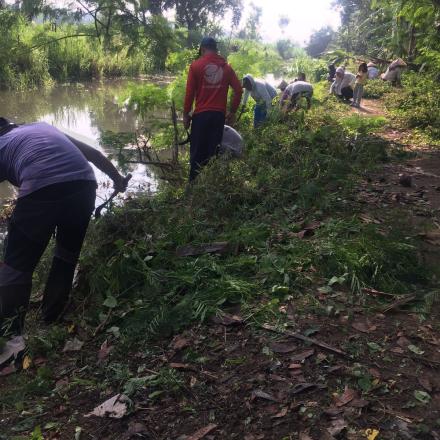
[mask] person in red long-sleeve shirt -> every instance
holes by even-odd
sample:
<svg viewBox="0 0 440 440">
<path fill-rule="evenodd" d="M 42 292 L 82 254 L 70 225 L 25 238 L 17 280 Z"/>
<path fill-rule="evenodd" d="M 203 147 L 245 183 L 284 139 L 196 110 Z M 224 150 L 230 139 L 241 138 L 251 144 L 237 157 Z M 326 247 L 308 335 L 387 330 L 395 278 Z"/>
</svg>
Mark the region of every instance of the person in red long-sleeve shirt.
<svg viewBox="0 0 440 440">
<path fill-rule="evenodd" d="M 187 80 L 183 119 L 184 127 L 188 130 L 191 125 L 190 146 L 190 173 L 189 180 L 193 181 L 199 173 L 201 168 L 217 153 L 217 149 L 222 140 L 225 121 L 231 125 L 235 120 L 235 114 L 240 104 L 242 92 L 242 86 L 234 71 L 224 58 L 219 55 L 216 41 L 210 37 L 204 37 L 200 46 L 200 58 L 193 62 L 190 67 Z M 229 87 L 233 88 L 234 94 L 229 112 L 227 112 L 227 100 Z M 190 113 L 195 99 L 195 107 L 191 118 Z"/>
</svg>

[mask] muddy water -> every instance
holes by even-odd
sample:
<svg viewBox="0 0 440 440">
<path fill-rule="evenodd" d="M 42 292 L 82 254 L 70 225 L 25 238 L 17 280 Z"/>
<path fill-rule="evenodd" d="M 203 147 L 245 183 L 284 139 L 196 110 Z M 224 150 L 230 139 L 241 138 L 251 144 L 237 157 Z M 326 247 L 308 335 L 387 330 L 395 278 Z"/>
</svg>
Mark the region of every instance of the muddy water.
<svg viewBox="0 0 440 440">
<path fill-rule="evenodd" d="M 114 149 L 103 144 L 101 140 L 103 134 L 110 131 L 116 133 L 136 131 L 138 122 L 134 113 L 124 108 L 118 103 L 129 81 L 120 80 L 116 81 L 93 82 L 89 83 L 59 85 L 49 89 L 24 92 L 12 92 L 0 91 L 0 116 L 6 116 L 19 123 L 38 121 L 45 121 L 59 128 L 70 135 L 91 145 L 107 154 L 115 153 Z M 132 165 L 124 168 L 124 172 L 131 172 L 133 176 L 128 189 L 130 193 L 141 190 L 155 191 L 157 183 L 153 170 L 141 165 Z M 95 172 L 99 186 L 97 204 L 101 203 L 111 192 L 111 182 L 107 176 L 95 168 Z M 0 185 L 0 205 L 3 205 L 5 200 L 15 197 L 15 188 L 3 181 Z"/>
</svg>

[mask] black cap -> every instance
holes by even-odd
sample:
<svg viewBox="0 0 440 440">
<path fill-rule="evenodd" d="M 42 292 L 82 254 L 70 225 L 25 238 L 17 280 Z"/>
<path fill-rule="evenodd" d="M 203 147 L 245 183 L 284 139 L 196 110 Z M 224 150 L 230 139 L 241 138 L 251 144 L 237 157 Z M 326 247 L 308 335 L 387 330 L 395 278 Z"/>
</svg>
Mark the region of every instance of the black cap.
<svg viewBox="0 0 440 440">
<path fill-rule="evenodd" d="M 10 123 L 11 122 L 7 119 L 3 117 L 0 117 L 0 127 L 8 126 Z"/>
<path fill-rule="evenodd" d="M 217 51 L 217 43 L 215 39 L 211 37 L 204 37 L 201 42 L 200 47 L 201 48 L 205 48 L 210 50 Z"/>
</svg>

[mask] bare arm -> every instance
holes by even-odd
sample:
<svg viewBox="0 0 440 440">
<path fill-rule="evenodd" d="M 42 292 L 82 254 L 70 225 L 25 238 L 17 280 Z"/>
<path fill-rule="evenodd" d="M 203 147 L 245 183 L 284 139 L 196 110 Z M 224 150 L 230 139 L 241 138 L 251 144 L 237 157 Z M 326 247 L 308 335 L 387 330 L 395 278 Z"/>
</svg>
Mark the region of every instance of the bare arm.
<svg viewBox="0 0 440 440">
<path fill-rule="evenodd" d="M 66 135 L 73 144 L 80 150 L 87 160 L 95 165 L 99 169 L 107 175 L 113 180 L 114 184 L 114 188 L 119 192 L 124 192 L 126 189 L 126 184 L 123 178 L 113 164 L 100 152 L 96 149 L 68 135 Z"/>
</svg>

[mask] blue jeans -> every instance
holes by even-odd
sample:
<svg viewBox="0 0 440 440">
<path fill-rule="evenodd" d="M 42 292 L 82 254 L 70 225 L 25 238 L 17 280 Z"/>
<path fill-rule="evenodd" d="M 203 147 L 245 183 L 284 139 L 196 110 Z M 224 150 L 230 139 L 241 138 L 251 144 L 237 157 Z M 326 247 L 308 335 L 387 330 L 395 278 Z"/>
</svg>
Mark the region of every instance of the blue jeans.
<svg viewBox="0 0 440 440">
<path fill-rule="evenodd" d="M 267 110 L 266 103 L 258 103 L 255 105 L 254 112 L 254 128 L 255 128 L 260 125 L 266 120 L 267 116 Z"/>
</svg>

